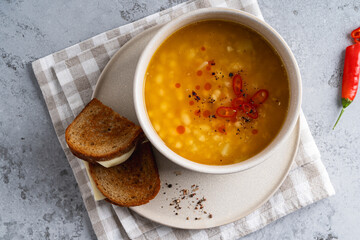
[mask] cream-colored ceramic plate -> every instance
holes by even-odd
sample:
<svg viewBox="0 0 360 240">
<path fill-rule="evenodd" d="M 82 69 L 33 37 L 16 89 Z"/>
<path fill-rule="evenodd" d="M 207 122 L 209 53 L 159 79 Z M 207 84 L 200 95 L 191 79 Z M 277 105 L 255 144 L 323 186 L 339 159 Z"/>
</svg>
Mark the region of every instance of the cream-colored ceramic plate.
<svg viewBox="0 0 360 240">
<path fill-rule="evenodd" d="M 187 229 L 197 229 L 208 228 L 223 225 L 239 219 L 251 213 L 267 201 L 279 187 L 287 175 L 298 148 L 300 124 L 298 120 L 295 130 L 274 155 L 262 163 L 248 170 L 238 173 L 223 175 L 216 175 L 193 172 L 176 165 L 167 159 L 154 149 L 155 155 L 159 170 L 162 187 L 155 199 L 142 206 L 130 208 L 135 212 L 153 221 L 172 227 Z M 138 59 L 142 51 L 150 39 L 160 27 L 154 27 L 142 33 L 128 42 L 114 55 L 105 68 L 100 77 L 93 95 L 104 103 L 132 121 L 138 124 L 133 103 L 133 78 Z M 191 190 L 193 184 L 200 186 L 195 196 L 182 199 L 180 191 L 184 189 Z M 202 208 L 195 209 L 197 201 L 203 197 L 207 198 Z M 174 199 L 180 199 L 179 210 L 175 210 L 175 205 L 170 205 Z M 165 184 L 172 184 L 171 189 Z M 211 213 L 213 218 L 208 218 Z"/>
</svg>

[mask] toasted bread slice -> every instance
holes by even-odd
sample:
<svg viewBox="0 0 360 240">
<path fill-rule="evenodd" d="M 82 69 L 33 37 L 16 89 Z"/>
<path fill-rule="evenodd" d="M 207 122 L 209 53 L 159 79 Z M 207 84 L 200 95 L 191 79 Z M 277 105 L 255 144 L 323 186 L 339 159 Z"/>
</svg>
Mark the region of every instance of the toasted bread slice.
<svg viewBox="0 0 360 240">
<path fill-rule="evenodd" d="M 150 142 L 146 142 L 138 145 L 134 153 L 126 162 L 111 168 L 106 168 L 98 164 L 89 164 L 90 173 L 97 187 L 100 191 L 110 202 L 119 206 L 128 207 L 141 205 L 147 203 L 157 195 L 160 189 L 160 180 L 157 167 L 153 155 Z"/>
<path fill-rule="evenodd" d="M 141 128 L 103 104 L 98 100 L 95 97 L 82 111 L 66 129 L 65 138 L 68 145 L 72 153 L 76 156 L 91 163 L 109 160 L 118 157 L 131 150 L 136 144 L 139 139 L 143 137 L 143 133 Z"/>
</svg>

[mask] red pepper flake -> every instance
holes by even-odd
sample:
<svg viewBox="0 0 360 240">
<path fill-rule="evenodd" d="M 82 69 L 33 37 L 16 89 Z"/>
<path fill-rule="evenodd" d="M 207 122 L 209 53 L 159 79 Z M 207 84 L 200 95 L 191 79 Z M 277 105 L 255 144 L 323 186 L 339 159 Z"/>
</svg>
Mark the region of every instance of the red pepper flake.
<svg viewBox="0 0 360 240">
<path fill-rule="evenodd" d="M 212 86 L 210 83 L 206 83 L 204 86 L 205 91 L 206 90 L 210 90 Z"/>
<path fill-rule="evenodd" d="M 257 129 L 253 129 L 252 132 L 252 134 L 256 135 L 258 132 L 258 130 Z"/>
<path fill-rule="evenodd" d="M 185 131 L 185 127 L 181 125 L 176 128 L 176 129 L 179 134 L 183 134 Z"/>
<path fill-rule="evenodd" d="M 189 105 L 191 106 L 194 105 L 194 101 L 189 101 Z"/>
<path fill-rule="evenodd" d="M 226 130 L 224 125 L 223 125 L 219 127 L 218 126 L 218 131 L 221 133 L 226 134 Z"/>
<path fill-rule="evenodd" d="M 191 186 L 192 192 L 198 191 L 196 190 L 199 190 L 199 186 L 194 184 Z"/>
<path fill-rule="evenodd" d="M 208 65 L 213 65 L 211 66 L 215 65 L 215 61 L 214 60 L 210 60 L 209 62 L 208 60 Z"/>
<path fill-rule="evenodd" d="M 202 51 L 205 51 L 206 49 L 203 45 L 201 48 Z"/>
<path fill-rule="evenodd" d="M 207 65 L 209 66 L 206 66 L 206 70 L 209 71 L 211 70 L 211 66 Z"/>
<path fill-rule="evenodd" d="M 180 83 L 176 83 L 175 86 L 176 88 L 180 88 L 181 86 L 181 84 Z"/>
<path fill-rule="evenodd" d="M 201 87 L 198 85 L 195 86 L 196 90 L 200 90 Z"/>
<path fill-rule="evenodd" d="M 237 120 L 236 115 L 235 117 L 233 117 L 229 120 L 233 123 L 237 122 Z"/>
<path fill-rule="evenodd" d="M 180 191 L 183 195 L 187 195 L 189 191 L 187 189 L 183 189 Z"/>
<path fill-rule="evenodd" d="M 203 116 L 206 118 L 208 118 L 211 114 L 209 110 L 205 110 L 204 112 L 203 110 Z"/>
<path fill-rule="evenodd" d="M 197 116 L 200 116 L 201 115 L 201 111 L 199 110 L 197 110 L 193 113 Z"/>
<path fill-rule="evenodd" d="M 197 76 L 201 76 L 202 75 L 202 71 L 200 70 L 197 71 Z"/>
</svg>

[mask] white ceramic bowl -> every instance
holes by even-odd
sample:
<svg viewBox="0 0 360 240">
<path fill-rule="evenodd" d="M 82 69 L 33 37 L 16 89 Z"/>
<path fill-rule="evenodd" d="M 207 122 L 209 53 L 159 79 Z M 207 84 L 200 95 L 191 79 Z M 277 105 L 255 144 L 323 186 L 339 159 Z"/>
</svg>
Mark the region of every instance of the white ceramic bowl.
<svg viewBox="0 0 360 240">
<path fill-rule="evenodd" d="M 208 8 L 197 10 L 181 16 L 173 20 L 161 28 L 159 31 L 148 44 L 144 50 L 140 58 L 136 69 L 134 83 L 134 103 L 137 116 L 141 126 L 146 135 L 155 148 L 172 161 L 177 164 L 188 169 L 200 172 L 218 174 L 232 173 L 248 169 L 264 161 L 277 150 L 278 146 L 283 143 L 292 131 L 299 116 L 301 101 L 301 78 L 297 63 L 289 47 L 283 39 L 271 26 L 248 13 L 242 11 L 220 8 Z M 144 96 L 145 76 L 148 65 L 153 55 L 161 44 L 171 35 L 182 27 L 203 20 L 226 20 L 242 24 L 254 30 L 264 37 L 276 50 L 280 56 L 285 66 L 288 76 L 290 84 L 290 101 L 288 113 L 285 121 L 280 131 L 273 141 L 264 149 L 259 153 L 243 162 L 229 165 L 219 166 L 199 164 L 182 157 L 166 146 L 153 127 L 147 113 Z"/>
</svg>

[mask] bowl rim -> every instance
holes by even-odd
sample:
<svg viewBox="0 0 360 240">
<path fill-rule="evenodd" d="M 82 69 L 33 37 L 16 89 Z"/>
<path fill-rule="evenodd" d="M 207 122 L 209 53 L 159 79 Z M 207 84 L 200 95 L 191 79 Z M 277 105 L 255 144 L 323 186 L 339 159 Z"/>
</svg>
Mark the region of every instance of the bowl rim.
<svg viewBox="0 0 360 240">
<path fill-rule="evenodd" d="M 159 30 L 146 46 L 141 55 L 137 64 L 134 79 L 133 92 L 135 111 L 140 124 L 146 136 L 156 149 L 167 158 L 176 164 L 193 171 L 214 174 L 225 174 L 239 172 L 253 167 L 268 159 L 276 150 L 289 136 L 296 124 L 300 112 L 302 93 L 301 78 L 300 71 L 295 58 L 291 50 L 282 37 L 267 23 L 244 11 L 225 8 L 214 7 L 210 8 L 198 9 L 180 16 L 171 21 L 163 26 Z M 194 19 L 183 25 L 182 24 L 193 17 L 205 15 L 203 20 L 218 19 L 222 18 L 206 17 L 206 15 L 219 14 L 233 14 L 241 16 L 254 23 L 260 25 L 269 31 L 269 32 L 285 51 L 282 56 L 275 46 L 272 45 L 281 58 L 286 54 L 290 62 L 295 80 L 294 83 L 297 90 L 297 101 L 291 116 L 287 115 L 282 127 L 273 140 L 261 151 L 247 160 L 238 163 L 226 165 L 209 165 L 197 163 L 187 159 L 176 153 L 167 146 L 157 133 L 152 125 L 147 113 L 144 94 L 145 78 L 146 69 L 153 55 L 164 41 L 175 32 L 183 27 L 202 20 Z M 257 30 L 253 29 L 255 31 L 266 39 L 270 43 L 269 39 Z M 243 25 L 252 29 L 246 23 L 242 23 L 234 21 L 232 21 Z M 287 70 L 289 80 L 289 84 L 291 84 L 288 68 Z M 285 123 L 287 123 L 287 131 L 284 130 Z M 165 38 L 159 43 L 160 38 Z M 285 66 L 288 64 L 283 61 Z"/>
</svg>

